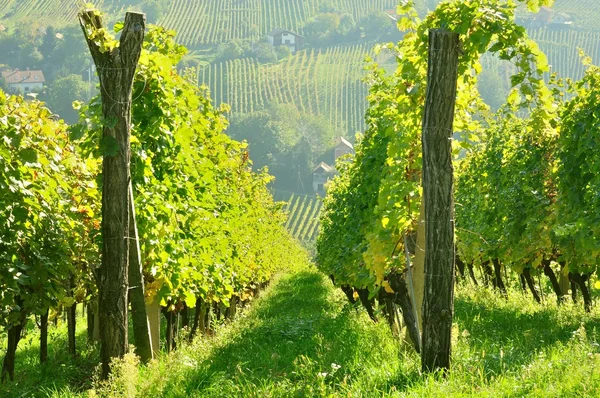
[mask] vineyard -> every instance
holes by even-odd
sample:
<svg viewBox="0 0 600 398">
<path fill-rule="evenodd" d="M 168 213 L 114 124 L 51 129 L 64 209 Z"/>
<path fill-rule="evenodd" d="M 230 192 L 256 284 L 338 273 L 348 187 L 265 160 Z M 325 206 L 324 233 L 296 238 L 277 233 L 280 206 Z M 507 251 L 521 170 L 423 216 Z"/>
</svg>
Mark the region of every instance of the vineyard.
<svg viewBox="0 0 600 398">
<path fill-rule="evenodd" d="M 570 9 L 586 30 L 530 30 L 518 25 L 517 13 L 537 10 L 552 0 L 459 0 L 442 2 L 422 20 L 411 1 L 398 5 L 403 40 L 380 49 L 358 44 L 303 50 L 276 64 L 261 64 L 250 57 L 208 64 L 199 69 L 179 69 L 187 50 L 167 27 L 146 25 L 142 13 L 131 13 L 113 29 L 105 29 L 98 9 L 79 10 L 77 14 L 99 77 L 99 94 L 87 102 L 74 101 L 80 121 L 68 125 L 39 100 L 0 91 L 0 351 L 4 359 L 0 375 L 0 396 L 101 397 L 171 396 L 242 397 L 462 396 L 535 397 L 600 396 L 600 78 L 598 34 L 582 2 Z M 210 0 L 172 2 L 163 22 L 178 25 L 188 43 L 209 44 L 287 24 L 298 27 L 316 13 L 335 6 L 359 17 L 370 9 L 361 1 Z M 276 169 L 289 156 L 295 163 L 318 159 L 291 156 L 311 142 L 278 152 L 281 141 L 306 138 L 294 119 L 312 115 L 325 115 L 330 123 L 356 135 L 353 155 L 341 159 L 323 197 L 271 188 Z M 252 133 L 268 126 L 258 141 L 266 146 L 267 167 L 252 167 L 260 148 L 236 139 L 226 115 L 231 109 L 236 117 L 259 115 L 247 125 Z M 497 73 L 506 89 L 497 108 L 486 103 L 479 79 Z M 59 22 L 62 14 L 42 1 L 20 3 L 0 0 L 9 13 L 28 13 L 24 7 L 43 9 Z M 299 168 L 290 188 L 305 186 Z M 386 1 L 374 0 L 371 5 L 389 7 Z M 366 53 L 377 59 L 365 67 Z M 275 111 L 287 125 L 264 111 Z M 212 17 L 213 30 L 201 24 Z M 558 10 L 570 2 L 557 0 Z"/>
<path fill-rule="evenodd" d="M 592 0 L 557 0 L 553 7 L 556 12 L 561 12 L 569 14 L 574 20 L 575 28 L 587 31 L 598 31 L 598 21 L 600 17 L 600 10 L 596 1 Z"/>
<path fill-rule="evenodd" d="M 274 200 L 285 202 L 283 210 L 287 212 L 287 219 L 285 226 L 292 236 L 302 242 L 311 242 L 315 241 L 318 235 L 318 229 L 320 213 L 322 205 L 322 200 L 316 196 L 299 194 L 281 191 L 275 191 L 274 196 Z"/>
<path fill-rule="evenodd" d="M 370 51 L 369 46 L 334 47 L 323 50 L 305 50 L 281 63 L 272 65 L 261 65 L 253 59 L 240 59 L 208 65 L 198 71 L 198 82 L 207 84 L 216 103 L 226 103 L 231 106 L 232 112 L 249 113 L 264 106 L 270 102 L 294 104 L 302 113 L 327 115 L 332 125 L 343 127 L 350 136 L 364 129 L 364 114 L 367 103 L 366 99 L 367 87 L 363 81 L 364 75 L 365 57 Z"/>
<path fill-rule="evenodd" d="M 539 29 L 531 32 L 532 39 L 536 41 L 540 47 L 548 56 L 548 62 L 552 67 L 552 72 L 558 72 L 561 77 L 567 77 L 576 80 L 583 78 L 586 68 L 583 64 L 578 49 L 582 49 L 586 55 L 590 56 L 594 62 L 600 62 L 600 31 L 591 32 L 589 31 L 557 30 Z"/>
<path fill-rule="evenodd" d="M 581 293 L 584 311 L 591 312 L 593 289 L 598 289 L 598 266 L 600 259 L 595 221 L 598 209 L 597 122 L 599 69 L 592 65 L 592 58 L 579 58 L 580 69 L 565 69 L 574 74 L 582 73 L 575 85 L 567 85 L 561 80 L 543 78 L 550 68 L 542 49 L 556 38 L 571 43 L 570 47 L 591 45 L 594 35 L 582 32 L 569 42 L 566 33 L 542 34 L 546 41 L 540 44 L 528 39 L 526 30 L 498 20 L 481 21 L 468 4 L 456 3 L 440 5 L 425 21 L 408 26 L 418 32 L 424 32 L 440 23 L 449 25 L 451 31 L 478 37 L 460 53 L 453 129 L 469 139 L 454 141 L 454 160 L 457 184 L 448 205 L 452 211 L 451 244 L 444 258 L 455 257 L 456 278 L 469 279 L 473 285 L 489 285 L 501 296 L 507 297 L 509 288 L 518 286 L 540 304 L 547 289 L 560 306 L 570 293 L 573 303 Z M 394 307 L 399 307 L 415 350 L 422 353 L 423 372 L 433 367 L 449 368 L 449 342 L 442 351 L 440 341 L 449 341 L 451 324 L 444 324 L 440 311 L 451 311 L 454 279 L 451 268 L 446 280 L 426 261 L 432 246 L 425 247 L 425 240 L 447 227 L 443 219 L 424 219 L 430 210 L 424 208 L 425 169 L 427 136 L 433 136 L 426 125 L 425 84 L 430 76 L 425 52 L 427 35 L 414 35 L 401 41 L 394 50 L 399 54 L 397 72 L 389 79 L 381 68 L 374 68 L 371 75 L 370 106 L 367 112 L 368 128 L 357 149 L 354 161 L 335 178 L 325 199 L 317 248 L 317 264 L 346 294 L 350 303 L 359 300 L 373 319 L 377 308 L 386 305 L 385 315 L 393 331 L 401 321 Z M 512 63 L 509 79 L 512 89 L 499 113 L 491 115 L 475 89 L 478 73 L 491 64 L 481 58 L 486 54 L 497 54 L 503 61 Z M 426 353 L 428 343 L 436 346 L 433 362 L 445 355 L 445 360 L 433 365 Z M 447 291 L 449 295 L 431 305 L 435 292 Z M 445 336 L 427 340 L 428 333 L 439 332 L 443 328 Z M 570 58 L 555 67 L 571 67 Z M 498 32 L 493 42 L 489 32 Z M 482 123 L 473 117 L 480 112 Z M 430 130 L 438 131 L 443 128 L 437 125 Z M 437 309 L 428 313 L 429 304 Z M 452 163 L 448 144 L 448 162 Z M 441 184 L 437 173 L 435 182 Z"/>
<path fill-rule="evenodd" d="M 304 252 L 283 226 L 285 216 L 267 189 L 270 175 L 251 172 L 244 144 L 229 139 L 223 131 L 227 123 L 221 111 L 193 84 L 177 74 L 175 67 L 185 51 L 164 28 L 154 27 L 147 33 L 133 86 L 138 94 L 132 106 L 132 119 L 130 203 L 136 209 L 128 214 L 132 221 L 126 234 L 137 244 L 129 246 L 129 258 L 137 257 L 140 299 L 136 308 L 131 294 L 124 290 L 123 300 L 131 299 L 135 326 L 136 312 L 153 302 L 158 318 L 162 307 L 167 322 L 165 347 L 168 352 L 175 347 L 176 317 L 196 307 L 192 336 L 198 331 L 203 333 L 219 319 L 233 316 L 236 307 L 248 302 L 272 277 L 284 262 L 303 261 Z M 15 352 L 30 317 L 41 317 L 41 362 L 47 362 L 48 317 L 55 318 L 60 311 L 68 312 L 69 354 L 76 356 L 75 309 L 81 303 L 88 309 L 88 336 L 92 341 L 94 313 L 99 319 L 102 340 L 103 306 L 110 298 L 118 297 L 117 289 L 106 290 L 97 280 L 112 281 L 98 272 L 109 267 L 99 263 L 100 235 L 106 240 L 106 217 L 102 217 L 101 199 L 107 196 L 102 189 L 106 168 L 101 167 L 102 159 L 113 158 L 120 148 L 115 143 L 105 146 L 101 98 L 97 97 L 81 109 L 84 122 L 70 126 L 51 118 L 51 113 L 39 101 L 25 102 L 23 98 L 0 93 L 0 122 L 5 138 L 0 145 L 0 185 L 5 193 L 0 198 L 0 259 L 9 266 L 0 272 L 0 322 L 7 332 L 8 346 L 0 381 L 14 378 Z M 159 333 L 155 331 L 155 352 L 160 346 Z M 103 40 L 113 45 L 115 39 L 107 35 Z M 140 335 L 135 331 L 136 347 L 140 347 Z M 145 355 L 148 360 L 153 356 L 149 346 Z M 127 309 L 121 319 L 128 325 Z M 127 332 L 120 341 L 127 345 Z M 108 361 L 103 359 L 104 369 L 108 369 Z"/>
<path fill-rule="evenodd" d="M 259 38 L 264 36 L 273 29 L 284 27 L 302 35 L 302 29 L 307 20 L 320 12 L 325 4 L 327 8 L 339 12 L 351 14 L 356 22 L 371 11 L 382 11 L 395 8 L 397 4 L 392 0 L 352 0 L 348 1 L 340 0 L 333 1 L 311 0 L 246 0 L 242 1 L 232 0 L 191 0 L 186 2 L 180 1 L 171 2 L 171 6 L 167 14 L 159 22 L 163 25 L 179 32 L 181 41 L 191 47 L 203 44 L 216 44 L 226 42 L 233 39 L 254 38 Z"/>
<path fill-rule="evenodd" d="M 74 24 L 78 10 L 78 6 L 76 2 L 72 0 L 0 0 L 0 23 L 11 26 L 19 22 L 35 23 L 41 25 L 52 25 L 56 27 L 60 27 Z M 93 3 L 112 13 L 119 13 L 123 7 L 118 0 L 99 0 Z"/>
<path fill-rule="evenodd" d="M 200 45 L 213 45 L 236 39 L 259 38 L 264 36 L 273 29 L 283 27 L 301 33 L 306 21 L 323 10 L 331 10 L 352 15 L 356 22 L 370 12 L 395 9 L 397 1 L 391 0 L 338 0 L 334 1 L 314 0 L 307 1 L 301 0 L 288 1 L 284 0 L 187 0 L 185 1 L 167 1 L 168 9 L 158 23 L 179 33 L 179 41 L 190 47 L 196 47 Z M 73 0 L 0 0 L 0 23 L 8 22 L 15 23 L 26 20 L 38 20 L 42 23 L 51 24 L 57 27 L 74 23 L 78 7 Z M 118 15 L 125 7 L 120 0 L 99 0 L 93 4 L 101 7 L 111 14 Z"/>
</svg>

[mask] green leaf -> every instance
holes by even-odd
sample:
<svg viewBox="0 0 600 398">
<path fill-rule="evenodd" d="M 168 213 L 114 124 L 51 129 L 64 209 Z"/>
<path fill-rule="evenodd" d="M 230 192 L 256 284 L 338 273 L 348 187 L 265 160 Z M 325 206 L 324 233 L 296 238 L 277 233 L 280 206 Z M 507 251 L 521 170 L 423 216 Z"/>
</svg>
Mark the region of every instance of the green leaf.
<svg viewBox="0 0 600 398">
<path fill-rule="evenodd" d="M 79 140 L 84 134 L 84 129 L 83 125 L 79 124 L 76 124 L 69 126 L 68 130 L 69 132 L 69 136 L 70 140 L 75 141 Z"/>
<path fill-rule="evenodd" d="M 29 148 L 27 149 L 20 150 L 18 155 L 21 161 L 22 161 L 27 165 L 37 163 L 37 159 L 38 155 L 36 151 L 36 150 Z"/>
<path fill-rule="evenodd" d="M 120 32 L 123 28 L 124 26 L 124 22 L 122 21 L 118 21 L 120 22 L 116 22 L 113 29 L 115 33 L 116 33 Z"/>
<path fill-rule="evenodd" d="M 185 292 L 185 297 L 184 299 L 186 304 L 188 308 L 192 308 L 196 306 L 196 298 L 194 294 L 188 291 Z"/>
</svg>

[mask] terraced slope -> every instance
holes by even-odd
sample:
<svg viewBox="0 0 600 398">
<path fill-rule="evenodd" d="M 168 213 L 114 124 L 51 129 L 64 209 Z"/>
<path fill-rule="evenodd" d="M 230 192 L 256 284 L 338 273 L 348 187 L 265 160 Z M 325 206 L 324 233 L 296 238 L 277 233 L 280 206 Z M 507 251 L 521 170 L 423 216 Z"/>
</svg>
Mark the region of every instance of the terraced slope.
<svg viewBox="0 0 600 398">
<path fill-rule="evenodd" d="M 228 103 L 232 108 L 232 112 L 248 113 L 270 102 L 295 104 L 301 112 L 328 116 L 332 124 L 346 129 L 350 136 L 364 129 L 364 114 L 366 110 L 367 87 L 362 80 L 364 76 L 364 57 L 370 51 L 370 46 L 357 46 L 335 47 L 324 50 L 305 50 L 279 64 L 262 65 L 251 59 L 240 59 L 208 65 L 199 70 L 198 81 L 207 84 L 211 90 L 211 95 L 217 103 Z"/>
<path fill-rule="evenodd" d="M 262 37 L 275 28 L 286 28 L 302 34 L 302 29 L 306 21 L 318 13 L 329 10 L 352 14 L 356 22 L 371 11 L 376 10 L 382 11 L 396 8 L 398 0 L 239 0 L 192 0 L 182 1 L 171 1 L 169 10 L 159 23 L 179 32 L 180 40 L 183 44 L 191 46 L 203 44 L 218 44 L 234 39 L 257 37 Z"/>
<path fill-rule="evenodd" d="M 33 22 L 43 25 L 51 25 L 58 27 L 75 24 L 77 23 L 77 19 L 78 1 L 74 0 L 0 0 L 0 22 L 6 26 L 15 26 L 25 22 Z M 97 0 L 92 3 L 107 13 L 115 14 L 123 10 L 123 2 L 118 0 Z"/>
<path fill-rule="evenodd" d="M 582 64 L 578 49 L 581 48 L 586 54 L 590 56 L 596 65 L 600 60 L 600 29 L 595 32 L 571 30 L 559 30 L 542 29 L 531 32 L 532 37 L 547 55 L 549 64 L 552 65 L 552 71 L 558 72 L 561 76 L 568 77 L 575 79 L 582 79 L 584 72 L 584 67 Z M 596 24 L 600 28 L 600 18 Z"/>
<path fill-rule="evenodd" d="M 597 32 L 600 31 L 600 3 L 596 0 L 556 0 L 553 8 L 556 12 L 569 14 L 573 19 L 574 24 L 577 29 L 582 29 L 588 31 L 593 31 Z"/>
<path fill-rule="evenodd" d="M 190 47 L 223 43 L 233 39 L 261 37 L 275 28 L 285 28 L 301 33 L 305 22 L 316 14 L 332 10 L 353 15 L 356 22 L 373 10 L 383 11 L 396 8 L 398 0 L 175 0 L 165 2 L 169 5 L 166 12 L 157 23 L 178 31 L 180 43 Z M 26 20 L 57 26 L 76 23 L 77 0 L 0 0 L 0 22 L 6 26 L 18 24 Z M 127 6 L 123 0 L 99 0 L 92 2 L 105 12 L 114 15 L 120 14 Z"/>
<path fill-rule="evenodd" d="M 304 195 L 276 190 L 274 193 L 274 200 L 286 202 L 284 208 L 288 213 L 288 219 L 286 223 L 286 228 L 299 240 L 305 242 L 311 242 L 315 240 L 318 234 L 319 217 L 322 205 L 322 201 L 317 197 L 313 195 Z"/>
</svg>

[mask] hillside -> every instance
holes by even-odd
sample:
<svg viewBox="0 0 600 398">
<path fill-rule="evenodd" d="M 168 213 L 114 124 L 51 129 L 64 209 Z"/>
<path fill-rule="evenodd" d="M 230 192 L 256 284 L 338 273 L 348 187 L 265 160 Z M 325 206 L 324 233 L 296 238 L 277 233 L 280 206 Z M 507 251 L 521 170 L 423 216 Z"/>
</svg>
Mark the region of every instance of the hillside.
<svg viewBox="0 0 600 398">
<path fill-rule="evenodd" d="M 24 22 L 31 23 L 35 23 L 43 26 L 48 25 L 52 25 L 56 27 L 61 27 L 68 25 L 75 24 L 77 20 L 77 11 L 79 7 L 78 2 L 73 0 L 0 0 L 0 23 L 8 27 L 17 26 Z M 129 1 L 119 0 L 96 0 L 93 3 L 102 9 L 114 14 L 119 13 L 127 8 Z"/>
<path fill-rule="evenodd" d="M 320 13 L 332 11 L 351 14 L 356 22 L 372 11 L 382 11 L 396 8 L 397 0 L 202 0 L 168 1 L 163 0 L 156 2 L 161 4 L 157 21 L 150 18 L 150 22 L 157 23 L 179 32 L 179 41 L 190 48 L 200 45 L 214 45 L 235 39 L 260 38 L 273 29 L 283 27 L 290 29 L 302 34 L 305 21 Z M 24 21 L 36 21 L 43 25 L 51 24 L 58 27 L 75 23 L 78 3 L 72 0 L 0 0 L 0 23 L 6 26 L 15 26 Z M 98 0 L 93 2 L 96 6 L 112 15 L 119 15 L 126 9 L 141 9 L 148 12 L 150 2 L 125 0 Z"/>
<path fill-rule="evenodd" d="M 305 195 L 276 190 L 273 194 L 276 201 L 286 202 L 283 208 L 287 213 L 287 220 L 285 224 L 286 228 L 294 237 L 303 242 L 308 243 L 313 242 L 317 239 L 319 219 L 322 206 L 322 200 L 314 195 Z"/>
<path fill-rule="evenodd" d="M 280 63 L 264 65 L 251 58 L 239 59 L 207 65 L 198 71 L 198 82 L 207 84 L 211 90 L 211 95 L 217 103 L 226 103 L 230 105 L 233 112 L 249 113 L 271 102 L 293 104 L 302 112 L 329 116 L 330 123 L 343 128 L 350 137 L 364 129 L 364 114 L 366 110 L 367 87 L 362 80 L 364 76 L 365 57 L 370 51 L 370 45 L 354 45 L 333 47 L 321 50 L 304 50 Z"/>
<path fill-rule="evenodd" d="M 596 65 L 600 60 L 600 31 L 571 31 L 559 30 L 541 29 L 530 32 L 533 38 L 547 55 L 549 64 L 552 65 L 552 71 L 558 72 L 562 76 L 574 79 L 582 79 L 585 70 L 579 54 L 579 49 L 582 49 L 590 57 Z"/>
<path fill-rule="evenodd" d="M 574 21 L 574 28 L 589 31 L 599 31 L 598 22 L 600 18 L 600 9 L 596 0 L 556 0 L 555 4 L 553 8 L 560 13 L 567 13 L 573 17 Z"/>
<path fill-rule="evenodd" d="M 291 104 L 304 114 L 323 116 L 336 129 L 349 138 L 364 130 L 368 88 L 364 81 L 364 55 L 372 53 L 373 43 L 394 39 L 388 36 L 337 38 L 326 44 L 308 43 L 296 54 L 281 57 L 275 62 L 261 60 L 254 51 L 254 45 L 262 45 L 272 52 L 265 40 L 266 34 L 276 28 L 285 28 L 306 36 L 305 25 L 315 16 L 331 12 L 341 15 L 350 15 L 356 25 L 371 12 L 394 9 L 399 0 L 182 0 L 178 1 L 158 0 L 100 0 L 93 2 L 112 17 L 121 16 L 126 9 L 147 11 L 149 21 L 158 23 L 177 32 L 177 40 L 191 50 L 187 66 L 195 66 L 199 84 L 206 84 L 217 104 L 226 103 L 231 105 L 232 115 L 251 114 L 272 104 Z M 529 30 L 532 37 L 547 54 L 553 70 L 562 76 L 577 79 L 581 78 L 584 69 L 577 48 L 581 48 L 596 62 L 600 62 L 600 32 L 596 26 L 600 13 L 595 0 L 556 0 L 554 14 L 567 13 L 573 21 L 569 27 L 546 26 Z M 0 36 L 13 32 L 21 25 L 36 27 L 51 25 L 59 29 L 76 24 L 76 13 L 79 2 L 72 0 L 0 0 L 0 26 L 7 29 Z M 488 92 L 488 97 L 502 98 L 510 83 L 511 66 L 487 58 L 488 74 L 481 77 L 482 89 Z M 219 60 L 218 49 L 237 40 L 252 43 L 253 51 Z M 417 8 L 421 14 L 439 2 L 436 0 L 417 0 Z M 78 60 L 66 66 L 70 73 L 81 75 L 84 61 Z M 13 68 L 36 67 L 34 64 L 15 65 L 0 59 Z M 53 107 L 62 117 L 65 113 Z M 46 83 L 51 86 L 52 76 Z"/>
<path fill-rule="evenodd" d="M 395 8 L 398 0 L 215 0 L 172 1 L 168 10 L 159 23 L 179 32 L 181 42 L 192 47 L 201 44 L 218 44 L 235 39 L 256 38 L 262 37 L 275 28 L 287 28 L 303 35 L 303 26 L 308 19 L 322 12 L 332 11 L 351 14 L 356 22 L 372 11 L 381 11 Z"/>
</svg>

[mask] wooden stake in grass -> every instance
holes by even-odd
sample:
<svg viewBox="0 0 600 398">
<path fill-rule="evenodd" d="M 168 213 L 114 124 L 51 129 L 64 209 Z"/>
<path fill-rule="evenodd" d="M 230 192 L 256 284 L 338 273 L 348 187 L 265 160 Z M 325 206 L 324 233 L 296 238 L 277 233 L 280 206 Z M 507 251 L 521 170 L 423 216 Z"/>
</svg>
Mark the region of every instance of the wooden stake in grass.
<svg viewBox="0 0 600 398">
<path fill-rule="evenodd" d="M 132 184 L 129 184 L 129 199 L 130 203 L 129 210 L 129 265 L 128 270 L 129 292 L 129 300 L 131 305 L 133 329 L 136 353 L 144 364 L 153 359 L 153 349 L 148 315 L 146 309 L 144 286 L 144 281 L 142 268 L 140 244 L 138 234 Z"/>
<path fill-rule="evenodd" d="M 433 28 L 429 33 L 429 52 L 426 101 L 424 110 L 422 139 L 423 151 L 423 193 L 425 206 L 425 228 L 426 232 L 425 255 L 425 275 L 423 313 L 422 356 L 422 370 L 427 371 L 435 371 L 439 369 L 449 369 L 450 363 L 452 318 L 453 313 L 454 261 L 454 219 L 453 174 L 451 141 L 453 132 L 453 124 L 458 70 L 459 34 Z"/>
<path fill-rule="evenodd" d="M 129 226 L 130 143 L 132 88 L 136 68 L 141 53 L 145 27 L 145 15 L 140 13 L 127 13 L 119 42 L 115 40 L 102 24 L 101 14 L 95 9 L 87 9 L 79 12 L 79 20 L 98 73 L 100 84 L 104 125 L 101 145 L 103 150 L 102 223 L 102 262 L 99 272 L 99 311 L 102 371 L 103 377 L 107 377 L 110 371 L 110 362 L 112 358 L 124 356 L 128 349 L 128 324 L 127 317 Z"/>
</svg>

